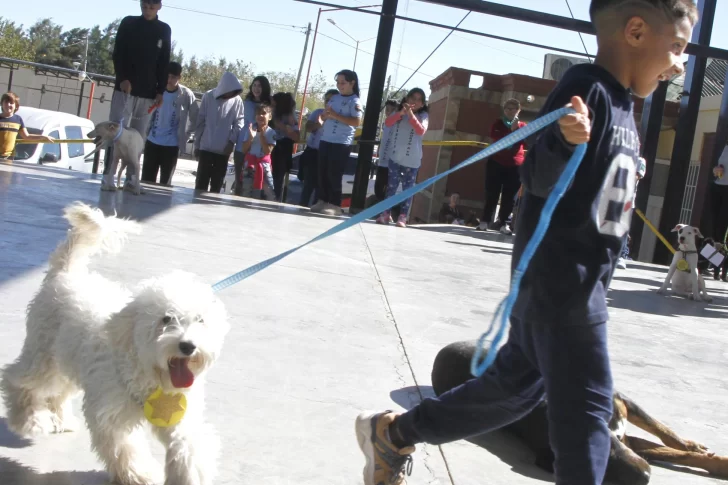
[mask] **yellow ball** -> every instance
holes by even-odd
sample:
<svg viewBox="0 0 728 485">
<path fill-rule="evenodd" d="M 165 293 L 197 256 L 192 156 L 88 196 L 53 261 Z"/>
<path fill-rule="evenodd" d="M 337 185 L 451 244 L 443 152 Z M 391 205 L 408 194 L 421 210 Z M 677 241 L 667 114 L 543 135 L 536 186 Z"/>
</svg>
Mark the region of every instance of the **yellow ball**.
<svg viewBox="0 0 728 485">
<path fill-rule="evenodd" d="M 147 419 L 152 425 L 160 427 L 170 427 L 179 423 L 183 418 L 186 411 L 187 404 L 185 395 L 181 393 L 171 394 L 165 393 L 160 387 L 146 399 L 144 406 L 144 414 Z"/>
</svg>

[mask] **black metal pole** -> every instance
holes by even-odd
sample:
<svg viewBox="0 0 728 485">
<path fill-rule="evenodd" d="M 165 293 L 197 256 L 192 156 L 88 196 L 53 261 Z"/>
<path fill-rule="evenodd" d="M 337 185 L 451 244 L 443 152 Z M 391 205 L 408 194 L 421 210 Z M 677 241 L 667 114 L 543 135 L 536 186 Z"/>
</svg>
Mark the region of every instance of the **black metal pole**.
<svg viewBox="0 0 728 485">
<path fill-rule="evenodd" d="M 641 124 L 642 156 L 646 161 L 646 175 L 639 183 L 635 206 L 646 214 L 659 140 L 668 86 L 669 82 L 662 82 L 654 93 L 645 99 L 642 113 Z M 641 218 L 635 215 L 632 219 L 630 234 L 632 238 L 632 245 L 631 252 L 633 259 L 637 260 L 641 243 L 641 239 L 644 227 L 644 223 Z"/>
<path fill-rule="evenodd" d="M 14 68 L 11 66 L 9 74 L 8 87 L 8 91 L 12 91 L 12 86 L 13 78 Z"/>
<path fill-rule="evenodd" d="M 707 57 L 690 56 L 688 63 L 676 132 L 665 196 L 658 230 L 664 235 L 669 234 L 672 228 L 679 222 L 691 156 L 707 64 Z M 716 10 L 717 0 L 698 0 L 698 8 L 700 12 L 700 20 L 693 33 L 692 43 L 709 46 Z M 657 245 L 654 258 L 654 262 L 658 264 L 668 264 L 673 255 L 662 245 Z"/>
<path fill-rule="evenodd" d="M 369 84 L 369 88 L 362 129 L 361 140 L 372 140 L 376 138 L 378 125 L 379 109 L 381 105 L 391 45 L 395 22 L 398 0 L 383 0 L 377 39 Z M 358 159 L 351 200 L 350 213 L 354 214 L 364 209 L 374 148 L 374 144 L 363 144 L 359 146 Z"/>
<path fill-rule="evenodd" d="M 80 84 L 80 90 L 78 106 L 77 111 L 77 116 L 80 116 L 82 107 L 84 91 L 84 84 L 82 81 Z"/>
</svg>

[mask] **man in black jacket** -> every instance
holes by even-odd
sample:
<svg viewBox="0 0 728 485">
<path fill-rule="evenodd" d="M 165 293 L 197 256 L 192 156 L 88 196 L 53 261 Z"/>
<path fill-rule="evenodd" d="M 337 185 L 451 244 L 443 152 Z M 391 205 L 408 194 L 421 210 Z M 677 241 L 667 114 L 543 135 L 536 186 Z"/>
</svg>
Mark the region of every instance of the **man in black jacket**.
<svg viewBox="0 0 728 485">
<path fill-rule="evenodd" d="M 124 125 L 135 129 L 146 139 L 153 106 L 161 106 L 164 92 L 167 82 L 167 69 L 170 58 L 171 46 L 171 30 L 169 25 L 159 20 L 158 13 L 162 6 L 160 0 L 141 0 L 142 16 L 127 16 L 121 22 L 117 32 L 113 54 L 113 59 L 116 77 L 115 88 L 112 99 L 109 120 L 114 121 L 123 121 Z M 104 173 L 108 172 L 112 163 L 105 163 Z M 131 166 L 127 170 L 127 183 L 129 179 Z"/>
</svg>

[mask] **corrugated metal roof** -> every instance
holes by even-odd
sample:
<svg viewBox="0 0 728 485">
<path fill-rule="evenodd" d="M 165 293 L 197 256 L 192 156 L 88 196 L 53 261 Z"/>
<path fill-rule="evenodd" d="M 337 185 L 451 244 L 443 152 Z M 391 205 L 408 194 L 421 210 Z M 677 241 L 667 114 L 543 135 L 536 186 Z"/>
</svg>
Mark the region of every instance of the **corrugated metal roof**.
<svg viewBox="0 0 728 485">
<path fill-rule="evenodd" d="M 728 70 L 728 61 L 713 59 L 708 59 L 708 63 L 706 69 L 703 88 L 701 97 L 707 97 L 721 95 L 723 94 L 725 78 Z M 668 88 L 667 100 L 672 101 L 679 101 L 682 96 L 685 78 L 685 73 L 672 82 Z M 684 65 L 687 67 L 687 63 Z"/>
</svg>

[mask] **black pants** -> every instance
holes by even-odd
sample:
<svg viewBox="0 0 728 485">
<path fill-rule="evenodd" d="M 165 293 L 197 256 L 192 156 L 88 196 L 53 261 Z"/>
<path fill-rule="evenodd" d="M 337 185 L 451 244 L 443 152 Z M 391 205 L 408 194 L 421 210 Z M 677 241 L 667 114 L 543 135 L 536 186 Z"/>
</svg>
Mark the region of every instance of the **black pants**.
<svg viewBox="0 0 728 485">
<path fill-rule="evenodd" d="M 159 183 L 162 185 L 171 185 L 171 180 L 177 164 L 179 149 L 177 146 L 161 146 L 147 140 L 145 144 L 144 155 L 144 161 L 142 169 L 141 181 L 152 183 L 157 183 L 157 175 L 161 173 Z"/>
<path fill-rule="evenodd" d="M 521 185 L 520 180 L 519 170 L 517 166 L 509 167 L 502 165 L 494 160 L 489 159 L 486 166 L 485 193 L 485 204 L 481 221 L 489 224 L 493 219 L 494 213 L 498 205 L 499 199 L 501 203 L 498 215 L 499 225 L 498 229 L 504 225 L 513 210 L 515 197 Z"/>
<path fill-rule="evenodd" d="M 318 149 L 307 147 L 300 156 L 299 171 L 303 171 L 303 188 L 301 194 L 300 205 L 304 207 L 310 207 L 310 204 L 315 204 L 318 200 L 318 161 L 319 153 Z M 315 192 L 317 193 L 312 202 L 311 197 Z"/>
<path fill-rule="evenodd" d="M 713 233 L 715 241 L 721 242 L 725 239 L 728 228 L 728 186 L 720 185 L 713 183 L 711 189 L 711 204 L 713 224 Z"/>
<path fill-rule="evenodd" d="M 386 194 L 388 183 L 388 175 L 389 171 L 388 167 L 377 167 L 374 190 L 376 196 L 379 201 L 386 199 Z"/>
<path fill-rule="evenodd" d="M 272 170 L 274 185 L 274 191 L 276 200 L 285 202 L 282 198 L 284 188 L 283 185 L 285 179 L 285 175 L 291 171 L 294 140 L 288 138 L 284 138 L 277 141 L 275 146 L 271 152 Z"/>
<path fill-rule="evenodd" d="M 216 193 L 220 193 L 227 170 L 227 163 L 229 156 L 223 155 L 201 150 L 199 154 L 198 166 L 195 185 L 195 189 Z"/>
<path fill-rule="evenodd" d="M 555 457 L 556 485 L 602 485 L 610 451 L 610 434 L 608 423 L 611 418 L 613 385 L 607 348 L 607 323 L 577 324 L 524 322 L 512 317 L 508 341 L 498 352 L 495 362 L 481 377 L 472 379 L 437 398 L 428 398 L 396 420 L 395 425 L 405 443 L 414 445 L 418 443 L 441 444 L 471 437 L 498 429 L 525 416 L 546 396 L 548 401 L 548 415 L 551 444 Z"/>
<path fill-rule="evenodd" d="M 319 178 L 318 197 L 321 201 L 340 207 L 342 200 L 342 181 L 343 173 L 351 151 L 351 145 L 332 143 L 320 141 L 319 152 L 318 174 Z"/>
<path fill-rule="evenodd" d="M 235 151 L 233 155 L 234 157 L 235 179 L 234 195 L 238 196 L 242 196 L 243 181 L 243 169 L 245 161 L 245 155 L 240 151 Z"/>
</svg>

